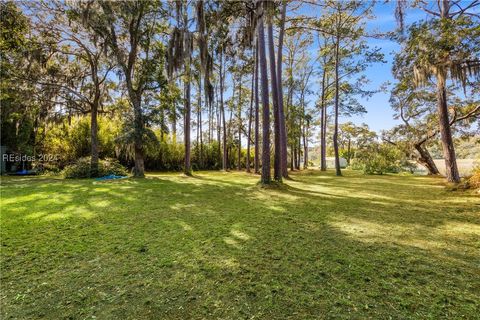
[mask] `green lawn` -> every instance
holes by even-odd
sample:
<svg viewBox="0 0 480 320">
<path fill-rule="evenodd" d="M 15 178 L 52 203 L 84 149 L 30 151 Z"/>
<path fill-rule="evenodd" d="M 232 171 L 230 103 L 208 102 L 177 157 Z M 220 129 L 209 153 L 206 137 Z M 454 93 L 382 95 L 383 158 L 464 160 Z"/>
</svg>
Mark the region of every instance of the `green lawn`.
<svg viewBox="0 0 480 320">
<path fill-rule="evenodd" d="M 295 174 L 283 189 L 263 189 L 256 185 L 258 176 L 241 173 L 201 172 L 190 178 L 175 174 L 152 174 L 143 180 L 130 179 L 110 182 L 96 182 L 92 180 L 66 180 L 38 177 L 2 178 L 1 218 L 1 319 L 8 319 L 352 319 L 478 319 L 480 312 L 480 198 L 472 192 L 445 190 L 442 179 L 416 176 L 367 176 L 345 170 L 345 177 L 334 177 L 332 172 L 307 171 Z"/>
</svg>

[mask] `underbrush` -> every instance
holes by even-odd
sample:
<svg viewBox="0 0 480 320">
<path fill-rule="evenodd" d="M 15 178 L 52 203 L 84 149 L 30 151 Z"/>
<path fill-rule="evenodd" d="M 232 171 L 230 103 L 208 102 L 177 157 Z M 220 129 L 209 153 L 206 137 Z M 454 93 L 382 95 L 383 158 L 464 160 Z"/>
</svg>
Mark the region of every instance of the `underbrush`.
<svg viewBox="0 0 480 320">
<path fill-rule="evenodd" d="M 73 164 L 65 167 L 65 168 L 62 172 L 63 176 L 68 179 L 77 178 L 88 178 L 98 176 L 100 177 L 108 175 L 127 176 L 127 170 L 120 164 L 118 160 L 110 158 L 103 160 L 99 160 L 98 166 L 98 170 L 97 174 L 91 172 L 91 168 L 90 157 L 84 157 L 79 159 Z"/>
</svg>

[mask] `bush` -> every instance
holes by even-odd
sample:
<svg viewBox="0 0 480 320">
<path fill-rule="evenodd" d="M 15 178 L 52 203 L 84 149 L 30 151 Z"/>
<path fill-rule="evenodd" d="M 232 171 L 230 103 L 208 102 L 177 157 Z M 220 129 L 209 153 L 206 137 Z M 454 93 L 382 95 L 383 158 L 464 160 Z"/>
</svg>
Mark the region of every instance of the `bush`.
<svg viewBox="0 0 480 320">
<path fill-rule="evenodd" d="M 128 174 L 126 168 L 116 159 L 111 158 L 107 158 L 107 159 L 99 161 L 99 176 L 114 175 L 121 176 L 125 176 Z"/>
<path fill-rule="evenodd" d="M 71 118 L 70 124 L 66 119 L 59 123 L 53 123 L 49 124 L 45 132 L 37 135 L 39 137 L 46 136 L 42 142 L 36 142 L 42 145 L 40 153 L 58 156 L 58 160 L 54 164 L 61 169 L 67 165 L 76 162 L 77 159 L 90 155 L 91 151 L 91 141 L 90 120 L 89 116 L 80 116 Z M 99 154 L 100 158 L 115 157 L 115 145 L 114 138 L 119 134 L 121 122 L 116 118 L 112 118 L 105 116 L 98 116 L 98 130 Z"/>
<path fill-rule="evenodd" d="M 88 157 L 84 157 L 79 159 L 78 159 L 74 164 L 66 166 L 62 172 L 63 176 L 66 178 L 86 178 L 90 177 L 90 158 Z"/>
<path fill-rule="evenodd" d="M 38 174 L 46 175 L 51 176 L 56 176 L 61 174 L 61 170 L 58 166 L 56 162 L 47 162 L 39 163 L 41 162 L 36 162 L 34 163 L 33 164 L 33 169 L 37 170 Z"/>
<path fill-rule="evenodd" d="M 476 189 L 480 189 L 480 167 L 476 167 L 478 168 L 474 169 L 473 174 L 468 180 L 468 184 L 470 188 Z"/>
<path fill-rule="evenodd" d="M 84 157 L 79 159 L 73 164 L 65 167 L 62 173 L 65 178 L 90 178 L 91 176 L 90 157 Z M 104 160 L 99 160 L 98 176 L 115 175 L 125 176 L 127 173 L 126 169 L 115 159 L 108 158 Z"/>
<path fill-rule="evenodd" d="M 398 173 L 407 169 L 410 165 L 401 152 L 392 146 L 386 144 L 382 144 L 374 143 L 376 144 L 371 144 L 357 151 L 354 159 L 352 159 L 350 167 L 355 170 L 361 170 L 366 174 Z"/>
</svg>

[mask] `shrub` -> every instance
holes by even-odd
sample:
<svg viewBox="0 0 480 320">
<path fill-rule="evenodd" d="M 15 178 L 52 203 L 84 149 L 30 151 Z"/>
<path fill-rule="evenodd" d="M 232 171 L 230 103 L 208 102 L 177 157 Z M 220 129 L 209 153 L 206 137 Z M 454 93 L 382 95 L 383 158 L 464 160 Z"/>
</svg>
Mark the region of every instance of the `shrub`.
<svg viewBox="0 0 480 320">
<path fill-rule="evenodd" d="M 99 161 L 99 176 L 114 175 L 121 176 L 125 176 L 128 174 L 126 169 L 125 168 L 117 159 L 111 158 L 107 158 L 107 159 Z"/>
<path fill-rule="evenodd" d="M 88 156 L 91 151 L 91 141 L 90 120 L 90 116 L 72 117 L 70 123 L 66 119 L 62 122 L 49 124 L 44 133 L 38 135 L 38 137 L 45 136 L 44 140 L 38 143 L 42 145 L 41 153 L 58 156 L 58 160 L 54 163 L 61 169 L 67 165 L 76 162 L 77 159 Z M 121 122 L 116 118 L 112 118 L 105 116 L 98 116 L 98 124 L 99 156 L 102 158 L 115 157 L 115 147 L 114 138 L 119 134 Z"/>
<path fill-rule="evenodd" d="M 475 189 L 480 189 L 480 167 L 476 167 L 478 168 L 474 169 L 473 174 L 468 180 L 469 187 Z"/>
<path fill-rule="evenodd" d="M 90 157 L 79 158 L 74 164 L 65 167 L 62 173 L 65 178 L 90 178 L 91 176 Z M 119 175 L 123 176 L 127 175 L 126 169 L 115 159 L 108 158 L 104 160 L 99 160 L 98 176 L 115 175 Z"/>
<path fill-rule="evenodd" d="M 38 174 L 56 176 L 61 174 L 61 171 L 58 166 L 56 162 L 48 162 L 40 163 L 36 162 L 33 167 L 36 171 L 37 169 Z"/>
<path fill-rule="evenodd" d="M 74 164 L 66 166 L 62 172 L 63 176 L 66 178 L 86 178 L 90 177 L 90 158 L 88 157 L 82 157 L 84 158 L 79 158 Z"/>
<path fill-rule="evenodd" d="M 406 169 L 408 162 L 399 150 L 389 145 L 374 143 L 356 151 L 355 157 L 351 162 L 351 168 L 355 170 L 361 170 L 366 174 L 397 173 Z"/>
</svg>

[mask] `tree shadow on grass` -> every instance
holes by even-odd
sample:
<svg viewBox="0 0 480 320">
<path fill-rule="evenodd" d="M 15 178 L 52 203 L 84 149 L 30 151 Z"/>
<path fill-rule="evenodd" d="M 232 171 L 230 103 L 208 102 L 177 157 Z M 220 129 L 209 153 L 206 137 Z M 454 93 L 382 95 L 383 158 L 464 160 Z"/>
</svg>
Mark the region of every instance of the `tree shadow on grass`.
<svg viewBox="0 0 480 320">
<path fill-rule="evenodd" d="M 439 190 L 409 187 L 413 196 L 402 193 L 392 200 L 350 194 L 355 182 L 342 179 L 342 186 L 331 181 L 331 192 L 323 192 L 325 185 L 315 182 L 329 180 L 322 177 L 296 177 L 292 184 L 281 190 L 256 189 L 249 179 L 237 181 L 231 175 L 214 175 L 189 179 L 164 176 L 112 184 L 92 185 L 90 181 L 48 182 L 47 186 L 22 187 L 20 192 L 8 191 L 1 197 L 20 197 L 23 201 L 2 206 L 2 258 L 4 293 L 2 313 L 19 318 L 85 318 L 94 315 L 98 318 L 150 319 L 154 318 L 189 319 L 212 318 L 389 318 L 438 318 L 473 317 L 479 290 L 477 275 L 479 257 L 475 227 L 479 225 L 478 216 L 455 210 L 455 197 L 441 194 L 444 202 L 410 212 L 409 198 L 435 201 Z M 47 220 L 48 215 L 75 209 L 93 212 L 89 217 L 72 214 Z M 383 184 L 368 191 L 380 196 L 389 190 Z M 32 211 L 46 215 L 27 218 Z M 106 207 L 95 206 L 100 201 L 106 201 Z M 475 207 L 467 203 L 462 205 L 465 210 Z"/>
</svg>

